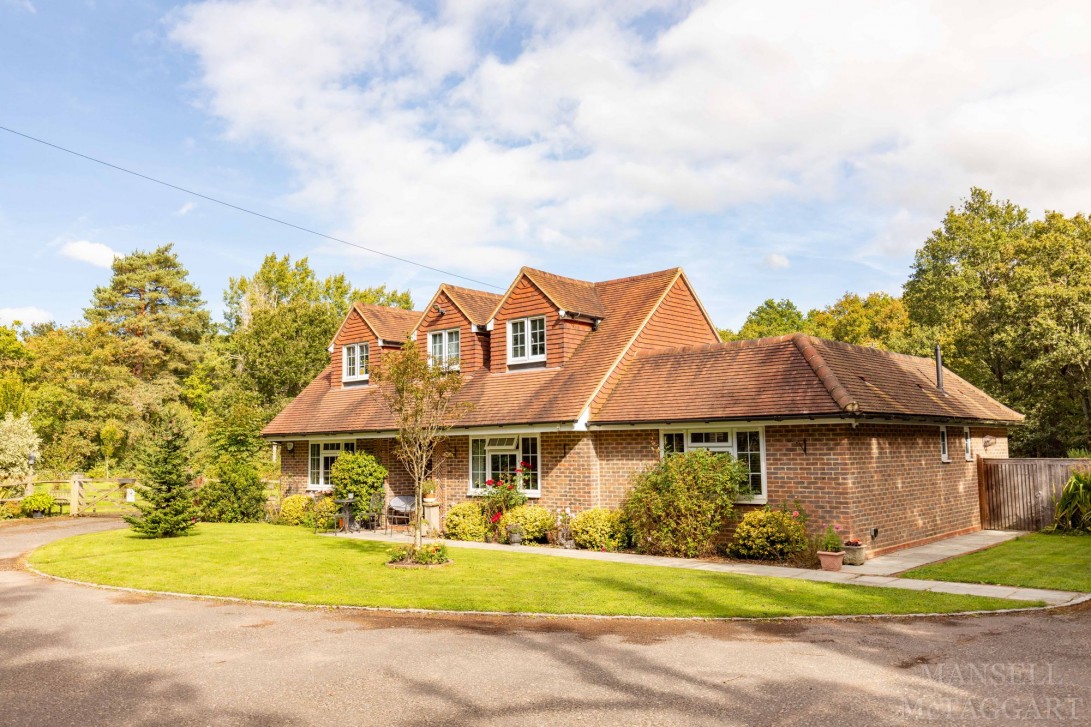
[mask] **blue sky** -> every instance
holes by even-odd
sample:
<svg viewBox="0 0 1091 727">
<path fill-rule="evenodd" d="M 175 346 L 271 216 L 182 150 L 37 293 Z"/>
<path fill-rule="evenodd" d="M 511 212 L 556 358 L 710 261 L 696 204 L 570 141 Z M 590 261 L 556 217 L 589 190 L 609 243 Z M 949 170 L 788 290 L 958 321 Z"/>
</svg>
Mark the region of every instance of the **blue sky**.
<svg viewBox="0 0 1091 727">
<path fill-rule="evenodd" d="M 765 297 L 790 297 L 804 308 L 829 304 L 845 291 L 900 290 L 916 247 L 974 184 L 1033 209 L 1086 210 L 1091 61 L 1081 29 L 1091 13 L 1081 3 L 1023 4 L 882 3 L 582 2 L 517 3 L 494 0 L 431 3 L 234 0 L 210 3 L 0 0 L 0 123 L 210 195 L 504 288 L 522 263 L 594 281 L 683 265 L 718 324 L 734 327 Z M 268 252 L 308 257 L 321 275 L 344 271 L 358 287 L 383 283 L 410 289 L 422 304 L 443 276 L 337 245 L 124 175 L 0 132 L 0 318 L 77 320 L 95 285 L 108 281 L 110 255 L 171 242 L 217 316 L 228 277 L 250 274 Z"/>
</svg>

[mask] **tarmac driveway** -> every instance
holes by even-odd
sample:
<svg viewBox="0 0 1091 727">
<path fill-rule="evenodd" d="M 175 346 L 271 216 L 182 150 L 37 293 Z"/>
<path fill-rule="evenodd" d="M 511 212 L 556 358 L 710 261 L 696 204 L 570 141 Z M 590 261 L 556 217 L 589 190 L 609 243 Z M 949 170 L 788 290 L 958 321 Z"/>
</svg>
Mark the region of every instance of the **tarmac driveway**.
<svg viewBox="0 0 1091 727">
<path fill-rule="evenodd" d="M 443 725 L 624 725 L 693 724 L 814 725 L 1091 723 L 1091 607 L 1024 615 L 924 619 L 724 623 L 436 617 L 240 605 L 178 598 L 147 597 L 56 582 L 18 569 L 16 556 L 52 539 L 118 525 L 113 521 L 56 519 L 42 523 L 22 522 L 0 526 L 0 725 L 240 724 Z"/>
</svg>

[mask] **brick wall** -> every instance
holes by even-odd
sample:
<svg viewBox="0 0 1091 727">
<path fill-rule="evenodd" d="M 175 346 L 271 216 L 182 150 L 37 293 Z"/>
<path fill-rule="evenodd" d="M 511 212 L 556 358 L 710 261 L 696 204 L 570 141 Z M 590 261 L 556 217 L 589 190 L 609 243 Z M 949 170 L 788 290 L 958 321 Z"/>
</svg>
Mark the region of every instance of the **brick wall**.
<svg viewBox="0 0 1091 727">
<path fill-rule="evenodd" d="M 774 505 L 798 499 L 810 514 L 813 533 L 836 523 L 845 537 L 858 536 L 875 554 L 980 528 L 976 463 L 965 459 L 961 426 L 948 427 L 950 463 L 940 461 L 938 425 L 860 424 L 855 428 L 847 424 L 772 425 L 765 428 L 767 500 Z M 540 433 L 539 463 L 543 494 L 536 504 L 552 508 L 570 507 L 574 512 L 594 507 L 618 507 L 630 487 L 632 474 L 657 460 L 660 434 L 656 428 L 617 431 Z M 433 475 L 439 483 L 438 497 L 443 510 L 468 498 L 469 466 L 469 436 L 448 437 L 436 450 Z M 389 471 L 387 496 L 413 494 L 412 480 L 394 454 L 394 439 L 369 439 L 356 442 L 359 450 L 374 454 Z M 290 495 L 306 491 L 308 443 L 299 440 L 291 453 L 282 448 L 282 477 Z M 1008 457 L 1007 436 L 1003 429 L 971 428 L 971 456 Z M 996 439 L 990 448 L 983 447 L 986 435 Z M 879 528 L 878 538 L 871 539 L 871 528 Z"/>
</svg>

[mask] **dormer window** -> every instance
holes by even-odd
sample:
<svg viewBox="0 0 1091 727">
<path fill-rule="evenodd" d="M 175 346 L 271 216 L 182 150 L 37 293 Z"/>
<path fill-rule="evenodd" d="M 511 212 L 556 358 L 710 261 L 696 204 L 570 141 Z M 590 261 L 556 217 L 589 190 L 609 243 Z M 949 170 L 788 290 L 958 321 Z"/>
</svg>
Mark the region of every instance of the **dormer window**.
<svg viewBox="0 0 1091 727">
<path fill-rule="evenodd" d="M 432 365 L 448 370 L 460 370 L 460 333 L 458 328 L 429 333 L 429 360 Z"/>
<path fill-rule="evenodd" d="M 369 343 L 364 343 L 343 345 L 342 356 L 343 369 L 342 382 L 366 381 L 369 377 Z"/>
<path fill-rule="evenodd" d="M 508 364 L 519 364 L 546 361 L 546 329 L 544 316 L 515 319 L 508 322 Z"/>
</svg>

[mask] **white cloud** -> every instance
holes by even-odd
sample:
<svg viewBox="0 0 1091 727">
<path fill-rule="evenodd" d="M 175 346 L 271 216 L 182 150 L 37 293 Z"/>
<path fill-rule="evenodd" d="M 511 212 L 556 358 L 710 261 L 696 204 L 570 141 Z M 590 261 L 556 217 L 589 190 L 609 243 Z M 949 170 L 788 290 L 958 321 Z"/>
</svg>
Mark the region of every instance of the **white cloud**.
<svg viewBox="0 0 1091 727">
<path fill-rule="evenodd" d="M 47 322 L 53 320 L 52 314 L 45 310 L 37 307 L 29 306 L 24 307 L 8 307 L 0 308 L 0 324 L 5 325 L 10 325 L 17 322 L 27 325 Z"/>
<path fill-rule="evenodd" d="M 79 240 L 63 244 L 59 251 L 60 255 L 98 267 L 110 268 L 115 258 L 123 255 L 102 243 L 97 243 L 86 240 Z"/>
<path fill-rule="evenodd" d="M 373 247 L 479 275 L 510 268 L 545 249 L 583 250 L 588 239 L 618 245 L 625 230 L 660 212 L 720 214 L 745 205 L 814 202 L 870 209 L 865 235 L 875 242 L 857 254 L 903 256 L 971 185 L 985 186 L 1034 209 L 1048 207 L 1073 212 L 1090 197 L 1091 58 L 1082 29 L 1091 19 L 1091 8 L 1079 0 L 1030 5 L 1009 0 L 979 4 L 974 12 L 957 3 L 794 0 L 773 6 L 744 2 L 563 2 L 527 5 L 503 0 L 440 3 L 433 16 L 395 1 L 227 0 L 189 5 L 171 17 L 171 38 L 199 59 L 203 107 L 224 121 L 229 139 L 267 144 L 294 164 L 300 187 L 292 202 L 344 221 L 339 233 Z M 678 20 L 660 33 L 645 31 L 649 10 Z"/>
<path fill-rule="evenodd" d="M 177 211 L 176 209 L 175 215 L 180 216 L 184 216 L 188 214 L 193 211 L 197 207 L 197 203 L 192 201 L 188 201 L 181 206 Z"/>
<path fill-rule="evenodd" d="M 788 257 L 779 253 L 770 253 L 764 257 L 764 262 L 767 267 L 774 269 L 786 269 L 791 265 Z"/>
</svg>

